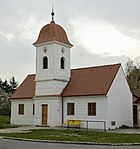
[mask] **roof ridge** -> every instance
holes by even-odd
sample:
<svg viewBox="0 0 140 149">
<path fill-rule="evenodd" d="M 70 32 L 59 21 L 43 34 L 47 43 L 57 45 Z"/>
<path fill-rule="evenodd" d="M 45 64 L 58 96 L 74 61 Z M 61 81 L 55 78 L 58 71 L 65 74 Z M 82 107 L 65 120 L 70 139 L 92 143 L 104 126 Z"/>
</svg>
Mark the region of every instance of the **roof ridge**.
<svg viewBox="0 0 140 149">
<path fill-rule="evenodd" d="M 121 63 L 117 63 L 115 64 L 109 64 L 105 65 L 93 66 L 89 67 L 91 66 L 87 67 L 85 67 L 70 69 L 73 70 L 79 70 L 88 69 L 95 68 L 106 67 L 118 65 L 121 65 Z"/>
<path fill-rule="evenodd" d="M 29 74 L 26 76 L 30 76 L 37 75 L 35 73 L 33 74 Z"/>
</svg>

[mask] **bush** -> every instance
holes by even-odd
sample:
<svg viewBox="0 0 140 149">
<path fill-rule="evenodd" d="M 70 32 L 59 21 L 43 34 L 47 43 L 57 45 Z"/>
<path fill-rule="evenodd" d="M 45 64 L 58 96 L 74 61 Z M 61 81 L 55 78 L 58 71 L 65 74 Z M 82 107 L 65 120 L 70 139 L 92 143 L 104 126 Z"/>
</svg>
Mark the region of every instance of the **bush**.
<svg viewBox="0 0 140 149">
<path fill-rule="evenodd" d="M 134 127 L 126 126 L 128 125 L 123 125 L 118 128 L 123 129 L 132 129 Z"/>
<path fill-rule="evenodd" d="M 10 116 L 6 116 L 0 115 L 0 124 L 10 124 Z"/>
<path fill-rule="evenodd" d="M 0 129 L 13 128 L 19 127 L 16 125 L 11 125 L 10 122 L 10 116 L 4 116 L 0 115 Z"/>
</svg>

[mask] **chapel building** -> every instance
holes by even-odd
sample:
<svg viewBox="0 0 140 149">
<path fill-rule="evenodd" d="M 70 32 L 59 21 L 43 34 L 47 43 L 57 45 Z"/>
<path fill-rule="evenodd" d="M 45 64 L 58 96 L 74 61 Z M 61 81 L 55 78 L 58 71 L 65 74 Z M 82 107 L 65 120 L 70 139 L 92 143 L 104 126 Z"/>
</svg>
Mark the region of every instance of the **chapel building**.
<svg viewBox="0 0 140 149">
<path fill-rule="evenodd" d="M 76 69 L 70 69 L 70 56 L 72 45 L 68 39 L 67 35 L 64 29 L 59 25 L 55 23 L 54 18 L 54 12 L 51 12 L 52 18 L 50 23 L 46 25 L 42 28 L 36 41 L 33 45 L 35 46 L 36 50 L 36 74 L 28 75 L 25 79 L 17 89 L 11 98 L 11 124 L 43 126 L 64 126 L 65 120 L 80 120 L 81 122 L 80 127 L 86 127 L 85 121 L 94 121 L 89 123 L 89 128 L 103 129 L 103 125 L 102 121 L 104 121 L 107 129 L 114 129 L 119 127 L 123 125 L 131 126 L 133 125 L 132 118 L 132 95 L 130 90 L 122 68 L 121 64 L 116 64 L 93 67 L 89 67 Z"/>
</svg>

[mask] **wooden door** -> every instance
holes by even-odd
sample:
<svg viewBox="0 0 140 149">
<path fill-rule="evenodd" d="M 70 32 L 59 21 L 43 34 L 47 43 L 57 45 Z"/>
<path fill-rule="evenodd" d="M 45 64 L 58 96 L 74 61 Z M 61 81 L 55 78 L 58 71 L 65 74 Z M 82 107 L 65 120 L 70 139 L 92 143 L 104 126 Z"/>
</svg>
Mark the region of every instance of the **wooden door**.
<svg viewBox="0 0 140 149">
<path fill-rule="evenodd" d="M 47 125 L 48 115 L 48 105 L 46 104 L 44 105 L 42 105 L 42 125 L 46 126 Z"/>
</svg>

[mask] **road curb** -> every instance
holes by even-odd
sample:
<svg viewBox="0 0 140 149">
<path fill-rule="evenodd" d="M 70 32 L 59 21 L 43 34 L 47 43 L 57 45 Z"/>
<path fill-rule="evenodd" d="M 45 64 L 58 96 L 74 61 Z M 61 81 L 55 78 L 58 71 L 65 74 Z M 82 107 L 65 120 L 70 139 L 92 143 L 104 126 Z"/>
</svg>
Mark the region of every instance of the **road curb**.
<svg viewBox="0 0 140 149">
<path fill-rule="evenodd" d="M 114 146 L 139 146 L 140 144 L 140 143 L 105 143 L 91 142 L 83 142 L 69 141 L 63 141 L 49 140 L 42 140 L 32 139 L 20 138 L 6 137 L 2 137 L 3 139 L 7 139 L 21 141 L 35 142 L 48 143 L 54 143 L 69 144 L 74 144 L 89 145 L 99 145 Z"/>
</svg>

